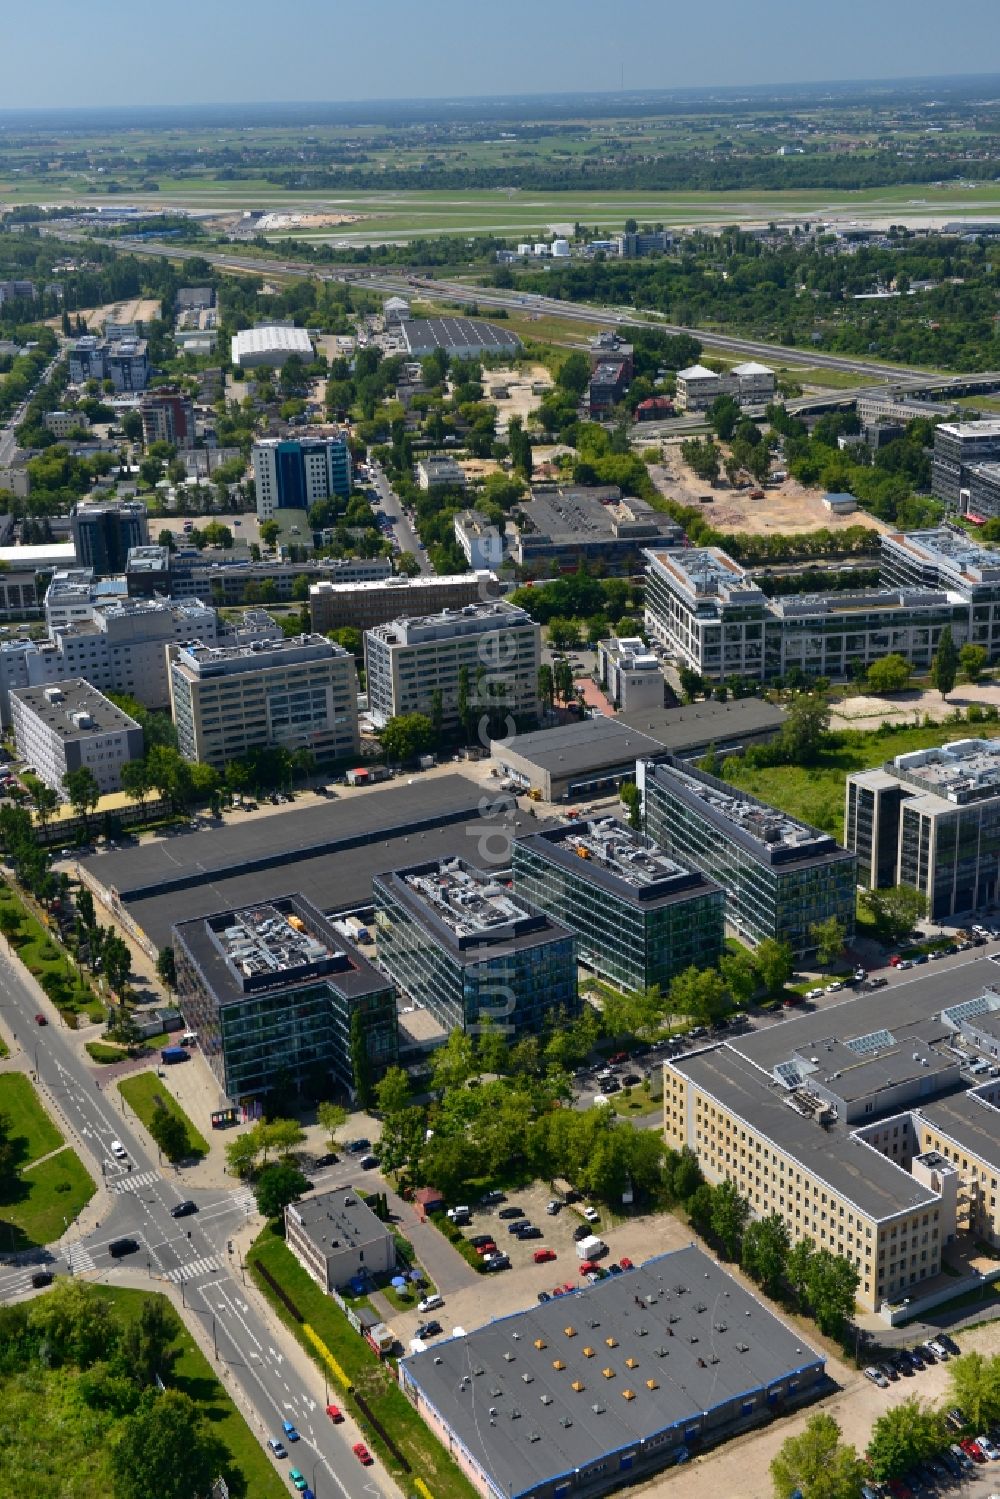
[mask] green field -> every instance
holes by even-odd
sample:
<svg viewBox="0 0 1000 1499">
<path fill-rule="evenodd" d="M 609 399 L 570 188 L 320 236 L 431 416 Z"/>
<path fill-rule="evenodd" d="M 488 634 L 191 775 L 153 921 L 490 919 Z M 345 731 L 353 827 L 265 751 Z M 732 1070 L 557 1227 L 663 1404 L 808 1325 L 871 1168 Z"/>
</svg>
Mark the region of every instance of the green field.
<svg viewBox="0 0 1000 1499">
<path fill-rule="evenodd" d="M 3 1410 L 0 1445 L 0 1493 L 6 1495 L 46 1494 L 61 1499 L 105 1499 L 114 1491 L 109 1455 L 119 1424 L 112 1411 L 84 1400 L 82 1375 L 70 1367 L 48 1369 L 38 1365 L 0 1380 L 0 1400 Z M 178 1354 L 169 1376 L 169 1387 L 184 1392 L 197 1403 L 211 1430 L 228 1451 L 231 1461 L 226 1473 L 233 1499 L 279 1499 L 290 1493 L 186 1329 L 179 1322 L 173 1345 Z M 94 1287 L 87 1293 L 110 1302 L 127 1319 L 136 1318 L 148 1294 L 119 1288 Z"/>
<path fill-rule="evenodd" d="M 10 1120 L 17 1151 L 17 1179 L 6 1189 L 0 1188 L 0 1249 L 14 1251 L 45 1245 L 57 1239 L 96 1192 L 95 1184 L 74 1150 L 64 1146 L 63 1137 L 45 1111 L 30 1080 L 19 1073 L 9 1073 L 0 1078 L 0 1111 Z"/>
<path fill-rule="evenodd" d="M 86 1011 L 94 1020 L 104 1019 L 104 1007 L 97 996 L 37 918 L 10 886 L 0 884 L 0 910 L 8 911 L 19 924 L 10 942 L 20 959 L 73 1025 L 77 1012 Z"/>
<path fill-rule="evenodd" d="M 120 1092 L 142 1122 L 148 1128 L 157 1107 L 161 1105 L 185 1124 L 193 1153 L 202 1156 L 208 1154 L 209 1144 L 197 1130 L 181 1106 L 165 1088 L 155 1072 L 144 1072 L 119 1081 L 118 1086 Z"/>
</svg>

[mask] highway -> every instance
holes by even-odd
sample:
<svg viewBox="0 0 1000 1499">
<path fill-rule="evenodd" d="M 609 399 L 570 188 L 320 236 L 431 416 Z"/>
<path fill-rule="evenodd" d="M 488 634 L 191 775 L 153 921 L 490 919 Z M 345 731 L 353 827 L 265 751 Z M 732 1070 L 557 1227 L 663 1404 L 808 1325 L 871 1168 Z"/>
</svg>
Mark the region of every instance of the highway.
<svg viewBox="0 0 1000 1499">
<path fill-rule="evenodd" d="M 307 262 L 259 258 L 234 252 L 194 249 L 190 251 L 221 269 L 265 275 L 276 274 L 325 280 L 351 280 L 371 290 L 412 297 L 416 291 L 484 309 L 555 315 L 566 320 L 602 324 L 612 328 L 653 326 L 669 334 L 685 334 L 697 337 L 706 349 L 752 358 L 853 373 L 866 382 L 891 382 L 895 388 L 944 386 L 960 377 L 942 377 L 940 381 L 921 368 L 908 369 L 873 361 L 803 349 L 666 322 L 656 312 L 626 308 L 616 309 L 484 287 L 472 287 L 460 281 L 420 278 L 373 272 L 361 276 L 351 268 L 332 270 Z M 139 255 L 149 255 L 179 260 L 185 258 L 176 245 L 161 242 L 97 241 Z M 89 242 L 91 237 L 45 227 L 43 232 L 66 240 Z"/>
<path fill-rule="evenodd" d="M 113 1084 L 106 1093 L 77 1055 L 48 1002 L 39 1000 L 21 964 L 0 950 L 0 1001 L 4 1020 L 36 1068 L 43 1102 L 70 1127 L 70 1140 L 97 1179 L 108 1187 L 113 1204 L 92 1233 L 78 1235 L 70 1228 L 61 1248 L 0 1260 L 0 1302 L 29 1293 L 31 1271 L 42 1265 L 58 1274 L 113 1281 L 117 1271 L 147 1271 L 153 1291 L 164 1281 L 183 1286 L 183 1316 L 213 1339 L 220 1379 L 233 1395 L 259 1441 L 281 1433 L 281 1420 L 292 1420 L 302 1439 L 289 1449 L 289 1462 L 275 1464 L 281 1473 L 294 1464 L 306 1475 L 317 1499 L 397 1499 L 396 1486 L 380 1468 L 362 1469 L 349 1445 L 360 1437 L 350 1422 L 335 1426 L 325 1414 L 322 1374 L 314 1368 L 306 1379 L 297 1368 L 306 1361 L 285 1355 L 260 1298 L 243 1284 L 237 1256 L 228 1254 L 228 1242 L 254 1208 L 249 1188 L 235 1184 L 232 1191 L 188 1189 L 181 1171 L 159 1166 L 147 1153 Z M 140 1251 L 116 1260 L 108 1252 L 108 1243 L 123 1235 L 139 1240 Z M 353 1163 L 347 1160 L 317 1181 L 325 1186 L 349 1181 Z M 169 1209 L 189 1197 L 200 1211 L 174 1220 Z M 120 1140 L 128 1154 L 128 1164 L 114 1159 L 111 1141 Z M 41 1011 L 51 1022 L 42 1028 L 33 1019 Z"/>
</svg>

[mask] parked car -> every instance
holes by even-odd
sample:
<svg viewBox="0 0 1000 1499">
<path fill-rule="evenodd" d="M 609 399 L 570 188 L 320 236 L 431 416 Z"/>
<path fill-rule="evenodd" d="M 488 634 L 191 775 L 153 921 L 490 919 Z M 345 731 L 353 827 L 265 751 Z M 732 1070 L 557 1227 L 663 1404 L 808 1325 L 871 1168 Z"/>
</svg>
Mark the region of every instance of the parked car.
<svg viewBox="0 0 1000 1499">
<path fill-rule="evenodd" d="M 557 1258 L 556 1252 L 549 1248 L 541 1248 L 533 1251 L 533 1259 L 534 1263 L 545 1263 L 553 1261 Z"/>
<path fill-rule="evenodd" d="M 416 1336 L 424 1338 L 429 1338 L 437 1336 L 442 1333 L 442 1324 L 437 1319 L 432 1319 L 417 1327 Z"/>
<path fill-rule="evenodd" d="M 545 1304 L 551 1301 L 553 1297 L 551 1293 L 543 1290 L 537 1293 L 537 1300 L 539 1304 Z"/>
<path fill-rule="evenodd" d="M 622 1270 L 630 1270 L 634 1268 L 633 1263 L 630 1258 L 626 1256 L 622 1256 L 619 1261 L 620 1266 Z"/>
<path fill-rule="evenodd" d="M 281 1440 L 276 1437 L 269 1437 L 266 1444 L 276 1459 L 283 1459 L 287 1458 L 287 1452 Z"/>
<path fill-rule="evenodd" d="M 556 1199 L 550 1199 L 546 1205 L 546 1213 L 551 1216 L 557 1215 L 561 1210 L 563 1205 L 562 1202 Z"/>
<path fill-rule="evenodd" d="M 360 1462 L 365 1466 L 370 1466 L 373 1462 L 373 1458 L 364 1443 L 359 1442 L 352 1445 L 352 1450 Z"/>
<path fill-rule="evenodd" d="M 417 1309 L 420 1314 L 425 1314 L 444 1306 L 443 1298 L 437 1293 L 434 1293 L 422 1299 L 418 1304 Z"/>
<path fill-rule="evenodd" d="M 485 1270 L 490 1273 L 505 1270 L 511 1268 L 511 1262 L 509 1258 L 505 1253 L 499 1253 L 487 1254 L 484 1258 L 483 1264 Z"/>
<path fill-rule="evenodd" d="M 31 1278 L 31 1283 L 32 1287 L 38 1289 L 43 1288 L 51 1284 L 55 1278 L 53 1272 L 49 1270 L 39 1270 L 32 1273 Z"/>
<path fill-rule="evenodd" d="M 889 1381 L 877 1366 L 869 1366 L 864 1369 L 864 1376 L 880 1388 L 889 1388 Z"/>
<path fill-rule="evenodd" d="M 480 1205 L 485 1206 L 489 1206 L 506 1201 L 505 1194 L 499 1190 L 491 1190 L 484 1193 L 480 1199 Z"/>
<path fill-rule="evenodd" d="M 959 1346 L 951 1336 L 943 1332 L 936 1335 L 934 1342 L 941 1343 L 951 1356 L 957 1356 L 961 1353 Z"/>
<path fill-rule="evenodd" d="M 979 1464 L 984 1464 L 986 1460 L 985 1455 L 975 1438 L 969 1437 L 965 1437 L 960 1440 L 959 1446 L 973 1462 Z"/>
<path fill-rule="evenodd" d="M 814 1001 L 823 997 L 825 991 L 821 988 L 817 987 L 806 991 L 804 998 L 808 1001 Z"/>
<path fill-rule="evenodd" d="M 976 1443 L 988 1461 L 996 1461 L 1000 1460 L 1000 1449 L 988 1435 L 983 1434 L 976 1437 Z"/>
<path fill-rule="evenodd" d="M 323 1168 L 331 1166 L 338 1163 L 340 1159 L 339 1155 L 335 1151 L 331 1151 L 318 1156 L 315 1160 L 314 1164 L 315 1168 Z"/>
<path fill-rule="evenodd" d="M 939 1361 L 947 1361 L 950 1356 L 949 1351 L 939 1336 L 929 1340 L 926 1346 L 930 1348 L 935 1354 Z"/>
<path fill-rule="evenodd" d="M 373 1154 L 367 1154 L 361 1157 L 359 1164 L 362 1169 L 374 1169 L 378 1164 L 378 1158 Z"/>
<path fill-rule="evenodd" d="M 475 1252 L 480 1258 L 484 1257 L 489 1253 L 497 1252 L 497 1244 L 491 1239 L 487 1239 L 484 1243 L 475 1245 Z"/>
<path fill-rule="evenodd" d="M 522 1218 L 526 1216 L 524 1208 L 514 1205 L 510 1205 L 499 1209 L 498 1217 L 503 1220 L 512 1220 L 518 1218 Z"/>
<path fill-rule="evenodd" d="M 466 1205 L 458 1205 L 448 1209 L 446 1215 L 449 1219 L 453 1220 L 458 1216 L 467 1217 L 470 1215 L 470 1208 Z"/>
<path fill-rule="evenodd" d="M 886 1378 L 892 1382 L 898 1382 L 899 1378 L 899 1373 L 894 1364 L 885 1360 L 878 1366 Z"/>
<path fill-rule="evenodd" d="M 542 1237 L 542 1231 L 536 1226 L 532 1225 L 528 1225 L 522 1229 L 515 1235 L 521 1241 L 538 1239 Z"/>
<path fill-rule="evenodd" d="M 493 1234 L 484 1233 L 473 1236 L 469 1239 L 470 1244 L 475 1248 L 479 1248 L 486 1245 L 493 1243 Z"/>
<path fill-rule="evenodd" d="M 958 1406 L 948 1410 L 945 1417 L 945 1423 L 952 1431 L 961 1431 L 967 1423 L 965 1415 Z"/>
<path fill-rule="evenodd" d="M 343 1414 L 339 1407 L 334 1404 L 328 1404 L 326 1407 L 326 1413 L 333 1423 L 341 1423 L 344 1419 Z"/>
<path fill-rule="evenodd" d="M 963 1473 L 968 1473 L 974 1470 L 974 1463 L 959 1443 L 955 1443 L 950 1446 L 949 1450 L 959 1465 Z"/>
<path fill-rule="evenodd" d="M 348 1143 L 346 1147 L 347 1151 L 352 1154 L 358 1154 L 370 1149 L 371 1142 L 366 1138 L 359 1138 Z"/>
<path fill-rule="evenodd" d="M 598 1223 L 600 1219 L 600 1215 L 596 1209 L 592 1206 L 588 1206 L 583 1209 L 583 1216 L 589 1224 L 594 1224 Z"/>
</svg>

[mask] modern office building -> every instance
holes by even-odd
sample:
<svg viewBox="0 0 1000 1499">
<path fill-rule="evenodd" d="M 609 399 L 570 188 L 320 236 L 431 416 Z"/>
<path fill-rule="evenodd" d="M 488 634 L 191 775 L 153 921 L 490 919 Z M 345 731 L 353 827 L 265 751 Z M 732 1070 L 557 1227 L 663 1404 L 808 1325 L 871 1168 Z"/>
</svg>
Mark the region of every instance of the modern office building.
<svg viewBox="0 0 1000 1499">
<path fill-rule="evenodd" d="M 673 977 L 689 966 L 709 967 L 717 961 L 724 942 L 724 892 L 710 879 L 677 863 L 649 840 L 609 817 L 555 828 L 516 840 L 512 849 L 515 892 L 569 928 L 576 934 L 580 961 L 623 990 L 643 990 L 658 984 L 665 991 Z"/>
<path fill-rule="evenodd" d="M 418 459 L 414 466 L 418 487 L 427 492 L 443 489 L 465 490 L 467 486 L 466 473 L 457 460 L 449 454 L 429 454 Z"/>
<path fill-rule="evenodd" d="M 926 898 L 929 918 L 938 921 L 985 907 L 1000 897 L 1000 742 L 967 738 L 937 748 L 901 754 L 883 767 L 850 775 L 846 782 L 845 843 L 857 855 L 859 881 L 871 889 L 906 884 L 919 890 Z"/>
<path fill-rule="evenodd" d="M 401 323 L 399 329 L 407 352 L 411 358 L 421 358 L 441 350 L 452 359 L 477 360 L 487 355 L 513 357 L 518 354 L 522 346 L 520 338 L 508 328 L 477 318 L 447 316 L 421 319 L 411 318 Z"/>
<path fill-rule="evenodd" d="M 973 472 L 977 465 L 994 464 L 1000 460 L 1000 419 L 969 422 L 943 422 L 935 427 L 932 469 L 932 493 L 952 508 L 965 512 L 970 508 L 967 495 L 963 502 L 963 491 L 969 490 Z"/>
<path fill-rule="evenodd" d="M 235 1102 L 266 1094 L 283 1075 L 314 1097 L 328 1097 L 332 1087 L 356 1091 L 355 1061 L 359 1046 L 371 1076 L 376 1078 L 397 1060 L 396 1003 L 392 984 L 303 896 L 295 894 L 181 923 L 173 928 L 178 1002 L 188 1028 L 198 1032 L 199 1046 L 227 1097 Z"/>
<path fill-rule="evenodd" d="M 597 651 L 597 666 L 598 676 L 613 704 L 623 712 L 633 712 L 648 708 L 661 709 L 664 705 L 664 679 L 658 658 L 639 637 L 612 637 L 598 642 Z"/>
<path fill-rule="evenodd" d="M 500 1317 L 399 1361 L 399 1382 L 404 1393 L 483 1499 L 592 1499 L 630 1483 L 647 1483 L 661 1470 L 825 1393 L 824 1358 L 693 1243 L 563 1297 Z"/>
<path fill-rule="evenodd" d="M 574 1015 L 578 1010 L 576 940 L 569 928 L 532 906 L 489 873 L 474 867 L 458 855 L 376 875 L 373 880 L 378 964 L 412 1002 L 426 1008 L 442 1027 L 474 1034 L 486 1023 L 512 1038 L 526 1032 L 538 1032 L 559 1011 Z"/>
<path fill-rule="evenodd" d="M 144 504 L 136 499 L 77 503 L 71 511 L 71 528 L 77 564 L 82 567 L 91 567 L 98 576 L 124 573 L 130 548 L 147 545 L 149 541 L 147 510 Z"/>
<path fill-rule="evenodd" d="M 345 433 L 282 439 L 263 439 L 253 444 L 252 454 L 258 520 L 274 519 L 276 511 L 283 509 L 307 511 L 314 503 L 336 496 L 346 499 L 350 496 L 352 479 L 350 451 Z"/>
<path fill-rule="evenodd" d="M 53 686 L 17 689 L 10 696 L 11 719 L 18 757 L 63 800 L 67 799 L 65 775 L 82 768 L 90 769 L 102 794 L 121 790 L 121 766 L 143 756 L 143 731 L 137 723 L 82 678 L 74 678 Z"/>
<path fill-rule="evenodd" d="M 353 655 L 319 635 L 304 635 L 294 639 L 270 640 L 235 646 L 211 646 L 199 643 L 169 649 L 170 708 L 178 733 L 178 747 L 185 758 L 223 768 L 230 761 L 271 746 L 310 750 L 318 762 L 330 762 L 358 754 L 357 675 Z"/>
<path fill-rule="evenodd" d="M 307 330 L 286 324 L 262 324 L 239 332 L 231 339 L 231 361 L 234 366 L 246 369 L 265 368 L 280 368 L 293 354 L 304 363 L 310 363 L 314 356 L 312 343 Z"/>
<path fill-rule="evenodd" d="M 325 1293 L 346 1287 L 357 1277 L 389 1276 L 396 1266 L 395 1241 L 391 1231 L 377 1216 L 353 1187 L 345 1186 L 307 1197 L 285 1208 L 285 1237 L 288 1248 Z"/>
<path fill-rule="evenodd" d="M 447 575 L 430 574 L 411 578 L 396 576 L 357 583 L 337 583 L 324 580 L 310 585 L 309 603 L 313 630 L 321 633 L 347 626 L 363 630 L 402 616 L 423 616 L 447 609 L 458 609 L 496 596 L 498 592 L 497 580 L 492 573 L 482 570 L 465 574 Z"/>
<path fill-rule="evenodd" d="M 519 566 L 528 568 L 572 570 L 581 564 L 600 564 L 608 573 L 632 574 L 642 567 L 644 548 L 683 547 L 686 539 L 681 527 L 640 499 L 632 497 L 623 499 L 617 486 L 567 486 L 545 483 L 532 486 L 530 502 L 518 502 L 511 515 L 512 555 Z"/>
<path fill-rule="evenodd" d="M 684 865 L 701 870 L 726 890 L 726 919 L 742 938 L 754 946 L 768 937 L 788 944 L 798 959 L 816 951 L 813 926 L 833 916 L 842 923 L 847 943 L 854 935 L 856 888 L 856 857 L 828 836 L 673 756 L 655 763 L 639 762 L 636 782 L 642 792 L 646 834 Z"/>
<path fill-rule="evenodd" d="M 946 626 L 959 646 L 970 637 L 970 608 L 967 596 L 948 586 L 896 586 L 862 592 L 788 596 L 769 599 L 744 569 L 718 547 L 666 552 L 647 550 L 645 622 L 648 631 L 688 667 L 713 680 L 734 675 L 770 681 L 796 669 L 808 675 L 844 677 L 894 651 L 901 654 L 917 669 L 928 669 Z"/>
<path fill-rule="evenodd" d="M 634 374 L 634 346 L 628 342 L 615 329 L 605 329 L 598 333 L 590 340 L 588 352 L 589 365 L 592 373 L 602 364 L 608 362 L 624 365 L 625 379 L 630 382 Z"/>
<path fill-rule="evenodd" d="M 959 639 L 984 646 L 990 660 L 1000 656 L 1000 551 L 978 543 L 959 527 L 945 526 L 915 532 L 883 534 L 880 541 L 880 579 L 886 587 L 928 588 L 947 592 L 963 599 L 969 608 Z"/>
<path fill-rule="evenodd" d="M 115 602 L 127 597 L 126 586 L 122 578 L 104 578 L 97 580 L 91 567 L 59 569 L 53 573 L 44 597 L 44 615 L 50 639 L 56 628 L 83 620 L 91 619 L 97 607 Z"/>
<path fill-rule="evenodd" d="M 203 597 L 217 606 L 226 606 L 291 601 L 301 578 L 309 584 L 324 580 L 338 585 L 390 579 L 392 567 L 388 558 L 308 558 L 295 562 L 273 557 L 254 562 L 248 551 L 235 553 L 223 550 L 183 546 L 171 551 L 164 547 L 150 546 L 130 549 L 125 574 L 129 597 L 151 598 L 157 595 L 182 600 Z"/>
<path fill-rule="evenodd" d="M 700 364 L 679 371 L 676 378 L 676 403 L 679 410 L 686 411 L 707 410 L 719 395 L 730 395 L 742 406 L 761 406 L 773 400 L 776 384 L 774 370 L 753 361 L 749 361 L 736 366 L 724 373 L 713 371 Z"/>
<path fill-rule="evenodd" d="M 651 254 L 667 252 L 673 247 L 674 237 L 670 231 L 660 230 L 659 231 L 625 232 L 616 237 L 617 250 L 620 258 L 638 258 Z"/>
<path fill-rule="evenodd" d="M 623 361 L 603 360 L 593 369 L 587 389 L 587 404 L 591 416 L 599 418 L 606 416 L 624 397 L 628 389 L 629 379 L 626 365 Z"/>
<path fill-rule="evenodd" d="M 454 530 L 456 542 L 462 550 L 471 568 L 495 570 L 502 565 L 504 553 L 504 538 L 503 527 L 489 522 L 485 516 L 473 510 L 467 510 L 454 515 Z"/>
<path fill-rule="evenodd" d="M 368 630 L 365 635 L 365 661 L 370 715 L 378 728 L 397 715 L 418 712 L 433 718 L 438 692 L 442 725 L 453 726 L 459 723 L 459 692 L 464 670 L 468 680 L 468 700 L 477 716 L 493 707 L 516 719 L 535 719 L 538 711 L 538 675 L 540 663 L 540 628 L 525 611 L 501 601 L 485 601 L 431 615 L 397 619 Z"/>
<path fill-rule="evenodd" d="M 126 337 L 108 342 L 105 355 L 106 377 L 111 380 L 116 394 L 124 394 L 144 391 L 148 382 L 150 370 L 147 341 L 143 338 Z"/>
<path fill-rule="evenodd" d="M 195 640 L 209 645 L 219 637 L 217 613 L 196 600 L 183 601 L 126 599 L 94 607 L 92 617 L 54 629 L 48 641 L 14 640 L 0 643 L 0 722 L 5 728 L 10 722 L 10 689 L 46 685 L 81 676 L 100 691 L 130 695 L 147 708 L 165 709 L 170 702 L 166 646 Z"/>
<path fill-rule="evenodd" d="M 156 441 L 171 443 L 179 447 L 191 447 L 196 437 L 194 407 L 191 398 L 176 387 L 165 386 L 145 391 L 140 401 L 139 410 L 143 428 L 143 440 L 146 447 Z"/>
<path fill-rule="evenodd" d="M 71 347 L 69 353 L 69 381 L 74 384 L 83 383 L 91 379 L 103 381 L 107 374 L 106 361 L 107 345 L 94 334 L 86 334 L 77 339 Z"/>
</svg>

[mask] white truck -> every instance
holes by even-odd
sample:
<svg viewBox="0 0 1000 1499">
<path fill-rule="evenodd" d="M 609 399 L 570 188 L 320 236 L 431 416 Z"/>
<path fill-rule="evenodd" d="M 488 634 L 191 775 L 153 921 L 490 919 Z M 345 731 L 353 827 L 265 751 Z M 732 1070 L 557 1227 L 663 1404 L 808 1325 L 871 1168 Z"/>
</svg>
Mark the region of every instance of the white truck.
<svg viewBox="0 0 1000 1499">
<path fill-rule="evenodd" d="M 608 1247 L 600 1238 L 594 1235 L 589 1235 L 576 1243 L 576 1251 L 580 1261 L 595 1260 L 608 1253 Z"/>
</svg>

